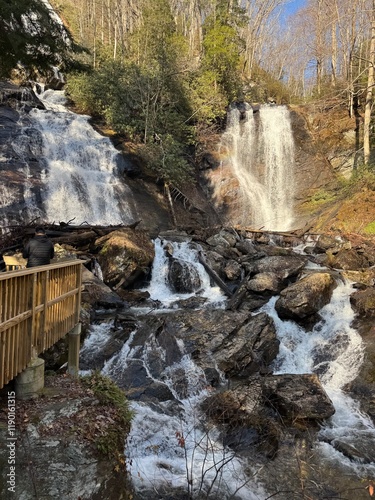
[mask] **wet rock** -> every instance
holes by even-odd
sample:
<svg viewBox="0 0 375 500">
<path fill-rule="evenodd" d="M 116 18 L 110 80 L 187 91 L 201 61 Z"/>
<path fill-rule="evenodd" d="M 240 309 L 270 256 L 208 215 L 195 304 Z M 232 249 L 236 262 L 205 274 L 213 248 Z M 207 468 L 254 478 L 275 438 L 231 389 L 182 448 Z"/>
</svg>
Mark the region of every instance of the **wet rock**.
<svg viewBox="0 0 375 500">
<path fill-rule="evenodd" d="M 238 265 L 238 262 L 234 260 L 230 260 L 225 264 L 224 269 L 224 273 L 227 279 L 231 281 L 240 279 L 241 275 L 241 267 L 239 263 Z"/>
<path fill-rule="evenodd" d="M 262 386 L 259 379 L 254 377 L 248 382 L 240 385 L 233 389 L 223 391 L 206 398 L 202 404 L 202 409 L 210 419 L 221 425 L 226 423 L 232 428 L 245 426 L 250 427 L 256 427 L 259 423 L 259 417 L 262 410 L 263 401 Z"/>
<path fill-rule="evenodd" d="M 140 360 L 131 360 L 121 370 L 113 375 L 114 380 L 118 386 L 126 391 L 127 398 L 130 400 L 154 401 L 167 401 L 175 399 L 170 389 L 164 383 L 153 380 L 148 374 L 143 362 Z"/>
<path fill-rule="evenodd" d="M 206 240 L 207 244 L 211 246 L 222 246 L 226 247 L 227 246 L 233 247 L 236 245 L 237 239 L 237 235 L 232 232 L 225 229 L 224 229 L 219 232 L 219 233 L 214 235 L 210 237 Z"/>
<path fill-rule="evenodd" d="M 337 450 L 345 456 L 354 461 L 361 463 L 369 464 L 375 462 L 375 452 L 373 444 L 368 442 L 365 438 L 361 443 L 350 444 L 341 439 L 334 439 L 330 444 Z"/>
<path fill-rule="evenodd" d="M 190 263 L 177 259 L 172 258 L 169 260 L 168 281 L 170 286 L 174 292 L 181 293 L 191 293 L 197 290 L 201 287 L 201 283 L 199 275 L 197 270 Z"/>
<path fill-rule="evenodd" d="M 360 290 L 353 293 L 350 297 L 350 302 L 353 308 L 356 312 L 358 314 L 365 317 L 375 317 L 375 289 L 372 287 L 364 290 Z"/>
<path fill-rule="evenodd" d="M 358 270 L 369 267 L 369 262 L 366 256 L 358 253 L 352 249 L 341 249 L 336 255 L 328 254 L 328 264 L 332 267 L 336 269 L 351 270 Z"/>
<path fill-rule="evenodd" d="M 94 308 L 98 308 L 102 307 L 108 309 L 125 307 L 124 300 L 110 288 L 92 273 L 83 266 L 82 281 L 83 286 L 82 297 L 82 302 L 88 304 Z"/>
<path fill-rule="evenodd" d="M 278 353 L 280 341 L 277 339 L 275 327 L 272 319 L 266 313 L 262 313 L 249 318 L 234 334 L 225 340 L 221 346 L 213 351 L 213 355 L 219 368 L 227 375 L 233 377 L 247 377 L 260 371 L 266 371 L 270 363 L 274 360 Z"/>
<path fill-rule="evenodd" d="M 281 291 L 280 296 L 275 305 L 276 310 L 280 318 L 291 319 L 298 321 L 314 316 L 323 306 L 329 303 L 333 290 L 336 286 L 334 278 L 328 273 L 312 273 Z"/>
<path fill-rule="evenodd" d="M 204 297 L 194 296 L 187 299 L 185 299 L 179 300 L 173 303 L 173 305 L 177 305 L 179 308 L 186 309 L 196 309 L 200 308 L 207 302 L 207 298 Z"/>
<path fill-rule="evenodd" d="M 221 278 L 224 278 L 225 276 L 223 271 L 224 265 L 225 260 L 224 260 L 223 256 L 216 252 L 211 250 L 209 250 L 205 252 L 205 259 L 210 268 L 214 270 Z"/>
<path fill-rule="evenodd" d="M 259 252 L 259 250 L 250 239 L 243 239 L 245 240 L 238 241 L 235 246 L 242 254 L 250 256 L 256 256 Z"/>
<path fill-rule="evenodd" d="M 284 375 L 273 375 L 262 378 L 263 395 L 270 406 L 278 411 L 283 416 L 293 421 L 300 420 L 320 420 L 328 418 L 336 412 L 330 399 L 321 384 L 318 378 L 315 374 L 305 374 L 299 375 L 288 374 Z"/>
<path fill-rule="evenodd" d="M 266 257 L 258 261 L 254 262 L 254 273 L 258 273 L 271 272 L 275 274 L 282 280 L 287 280 L 291 278 L 296 277 L 304 267 L 306 262 L 305 258 L 297 256 L 292 255 L 290 256 L 274 256 Z"/>
<path fill-rule="evenodd" d="M 339 239 L 333 236 L 323 234 L 319 236 L 319 237 L 315 244 L 314 249 L 314 253 L 325 253 L 328 251 L 326 250 L 331 250 L 331 253 L 337 253 L 342 247 L 342 240 Z"/>
</svg>

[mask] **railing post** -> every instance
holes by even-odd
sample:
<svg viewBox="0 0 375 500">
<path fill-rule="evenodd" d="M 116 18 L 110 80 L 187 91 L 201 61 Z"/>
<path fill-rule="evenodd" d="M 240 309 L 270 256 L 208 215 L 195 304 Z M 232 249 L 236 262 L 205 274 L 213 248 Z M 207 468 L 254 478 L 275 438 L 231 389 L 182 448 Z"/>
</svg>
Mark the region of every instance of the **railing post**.
<svg viewBox="0 0 375 500">
<path fill-rule="evenodd" d="M 36 302 L 37 276 L 36 272 L 31 275 L 31 289 L 30 304 L 31 314 L 29 326 L 28 331 L 28 336 L 29 346 L 30 350 L 29 359 L 31 359 L 37 356 L 37 348 L 33 344 L 33 339 L 35 331 L 36 311 Z"/>
<path fill-rule="evenodd" d="M 69 332 L 68 337 L 68 373 L 75 378 L 78 377 L 79 367 L 79 360 L 80 342 L 81 324 L 79 323 Z"/>
<path fill-rule="evenodd" d="M 46 326 L 47 316 L 47 308 L 48 302 L 49 284 L 50 274 L 49 270 L 47 270 L 44 275 L 43 293 L 43 297 L 42 299 L 44 306 L 42 313 L 40 333 L 39 338 L 42 345 L 42 349 L 44 347 L 45 339 Z M 38 346 L 39 351 L 40 350 L 40 346 Z"/>
</svg>

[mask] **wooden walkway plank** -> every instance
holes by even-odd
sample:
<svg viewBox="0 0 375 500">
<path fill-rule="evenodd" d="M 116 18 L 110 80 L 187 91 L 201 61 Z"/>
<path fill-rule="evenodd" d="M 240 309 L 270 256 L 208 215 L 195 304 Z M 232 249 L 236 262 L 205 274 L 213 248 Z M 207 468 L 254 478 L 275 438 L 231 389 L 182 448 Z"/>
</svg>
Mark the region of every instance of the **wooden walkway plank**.
<svg viewBox="0 0 375 500">
<path fill-rule="evenodd" d="M 85 261 L 79 260 L 72 260 L 49 265 L 0 273 L 0 389 L 26 367 L 33 357 L 48 349 L 76 326 L 79 322 L 82 280 L 82 266 Z"/>
</svg>

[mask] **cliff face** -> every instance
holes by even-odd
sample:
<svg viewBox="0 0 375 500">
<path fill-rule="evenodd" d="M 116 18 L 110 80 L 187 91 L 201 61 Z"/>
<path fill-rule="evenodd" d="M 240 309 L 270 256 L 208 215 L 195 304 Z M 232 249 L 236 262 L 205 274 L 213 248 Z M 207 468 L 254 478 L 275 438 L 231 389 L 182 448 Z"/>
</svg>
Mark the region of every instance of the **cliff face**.
<svg viewBox="0 0 375 500">
<path fill-rule="evenodd" d="M 221 136 L 208 139 L 199 164 L 198 184 L 186 186 L 170 193 L 169 202 L 162 185 L 144 175 L 134 155 L 121 148 L 121 143 L 116 146 L 123 154 L 123 161 L 120 170 L 133 195 L 138 220 L 142 221 L 140 226 L 154 234 L 174 226 L 193 227 L 206 227 L 223 224 L 237 225 L 242 211 L 239 183 L 231 168 L 221 162 L 219 147 Z M 0 191 L 0 219 L 3 226 L 30 222 L 30 204 L 34 204 L 32 214 L 44 221 L 42 201 L 45 188 L 46 165 L 43 153 L 41 133 L 33 127 L 29 115 L 31 108 L 43 109 L 43 105 L 31 89 L 22 89 L 9 82 L 1 82 L 0 87 L 0 168 L 3 181 Z M 337 174 L 348 174 L 348 165 L 354 161 L 351 155 L 354 150 L 353 138 L 355 123 L 347 119 L 343 130 L 333 130 L 334 142 L 328 134 L 328 118 L 305 108 L 290 109 L 291 123 L 295 147 L 294 178 L 295 186 L 295 228 L 301 228 L 317 214 L 315 208 L 303 204 L 315 190 L 333 188 L 337 185 Z M 328 219 L 332 218 L 332 212 L 327 212 Z M 338 162 L 345 155 L 345 162 Z"/>
</svg>

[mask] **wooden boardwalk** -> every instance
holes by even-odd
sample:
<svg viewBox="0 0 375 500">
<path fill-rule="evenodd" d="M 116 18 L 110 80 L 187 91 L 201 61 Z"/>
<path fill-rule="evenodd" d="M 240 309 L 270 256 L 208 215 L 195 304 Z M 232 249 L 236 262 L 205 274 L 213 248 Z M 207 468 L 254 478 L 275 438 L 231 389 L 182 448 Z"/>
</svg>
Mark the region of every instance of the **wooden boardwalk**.
<svg viewBox="0 0 375 500">
<path fill-rule="evenodd" d="M 82 280 L 82 260 L 72 260 L 43 266 L 0 273 L 0 389 L 26 368 L 32 358 L 37 356 L 50 347 L 72 330 L 79 322 Z"/>
</svg>

